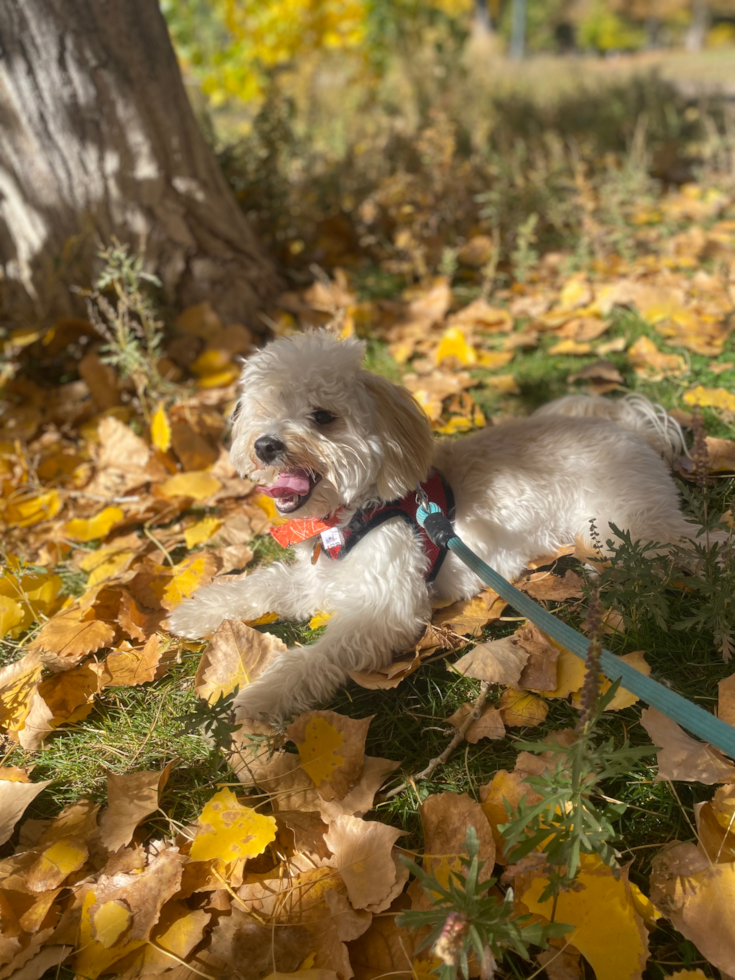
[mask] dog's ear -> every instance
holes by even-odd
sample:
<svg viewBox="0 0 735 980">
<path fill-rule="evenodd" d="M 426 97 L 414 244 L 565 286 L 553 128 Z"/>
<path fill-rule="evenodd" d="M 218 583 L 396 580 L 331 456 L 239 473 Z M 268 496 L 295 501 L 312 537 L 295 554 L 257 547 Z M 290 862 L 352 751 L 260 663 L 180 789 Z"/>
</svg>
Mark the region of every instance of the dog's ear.
<svg viewBox="0 0 735 980">
<path fill-rule="evenodd" d="M 384 447 L 384 458 L 377 477 L 378 492 L 384 500 L 392 500 L 403 496 L 426 478 L 432 460 L 434 445 L 433 435 L 427 417 L 407 390 L 364 370 L 361 379 L 375 406 L 377 432 Z"/>
</svg>

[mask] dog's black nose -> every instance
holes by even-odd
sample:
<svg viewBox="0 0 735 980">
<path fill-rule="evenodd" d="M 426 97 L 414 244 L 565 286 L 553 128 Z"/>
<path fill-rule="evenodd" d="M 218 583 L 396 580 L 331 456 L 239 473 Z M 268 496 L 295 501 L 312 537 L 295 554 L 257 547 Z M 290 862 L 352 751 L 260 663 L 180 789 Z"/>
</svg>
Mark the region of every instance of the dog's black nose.
<svg viewBox="0 0 735 980">
<path fill-rule="evenodd" d="M 258 438 L 254 443 L 255 453 L 262 462 L 269 464 L 273 462 L 277 457 L 285 452 L 286 448 L 284 443 L 274 436 L 265 435 Z"/>
</svg>

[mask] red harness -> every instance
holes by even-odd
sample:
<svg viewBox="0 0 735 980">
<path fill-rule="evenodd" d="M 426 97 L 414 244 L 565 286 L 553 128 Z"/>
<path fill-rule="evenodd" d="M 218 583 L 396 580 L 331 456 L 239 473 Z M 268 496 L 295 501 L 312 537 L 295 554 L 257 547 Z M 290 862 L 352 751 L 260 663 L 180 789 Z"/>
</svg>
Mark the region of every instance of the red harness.
<svg viewBox="0 0 735 980">
<path fill-rule="evenodd" d="M 402 498 L 368 510 L 358 510 L 345 528 L 336 529 L 337 518 L 325 522 L 295 520 L 270 530 L 272 535 L 283 547 L 322 534 L 322 553 L 332 560 L 341 560 L 371 531 L 387 521 L 397 518 L 407 523 L 418 537 L 429 560 L 429 567 L 426 574 L 427 581 L 432 582 L 440 570 L 447 550 L 433 543 L 418 522 L 416 516 L 419 504 L 416 491 L 411 491 Z M 437 503 L 450 520 L 454 520 L 455 506 L 452 489 L 439 471 L 432 469 L 427 480 L 420 485 L 430 502 Z"/>
</svg>

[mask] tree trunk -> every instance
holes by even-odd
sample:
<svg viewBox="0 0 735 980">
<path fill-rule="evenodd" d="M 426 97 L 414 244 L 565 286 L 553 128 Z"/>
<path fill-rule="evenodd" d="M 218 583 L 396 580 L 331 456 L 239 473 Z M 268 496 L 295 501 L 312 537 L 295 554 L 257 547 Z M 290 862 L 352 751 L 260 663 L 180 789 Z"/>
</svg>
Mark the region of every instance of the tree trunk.
<svg viewBox="0 0 735 980">
<path fill-rule="evenodd" d="M 709 12 L 707 0 L 693 0 L 691 10 L 691 21 L 686 35 L 685 44 L 686 50 L 692 52 L 697 52 L 702 50 L 709 24 Z"/>
<path fill-rule="evenodd" d="M 277 273 L 254 237 L 195 121 L 157 0 L 0 0 L 0 284 L 4 275 L 15 316 L 21 311 L 43 321 L 75 310 L 70 284 L 88 285 L 94 276 L 96 250 L 114 236 L 146 254 L 146 267 L 160 276 L 167 301 L 180 307 L 209 300 L 225 322 L 245 322 L 260 330 L 256 310 L 272 298 L 279 285 Z"/>
</svg>

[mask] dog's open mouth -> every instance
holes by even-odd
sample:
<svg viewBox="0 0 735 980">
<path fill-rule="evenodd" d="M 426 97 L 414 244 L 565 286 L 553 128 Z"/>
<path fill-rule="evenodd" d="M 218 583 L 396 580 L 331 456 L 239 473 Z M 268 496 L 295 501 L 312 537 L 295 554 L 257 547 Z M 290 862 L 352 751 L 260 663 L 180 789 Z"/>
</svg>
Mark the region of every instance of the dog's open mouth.
<svg viewBox="0 0 735 980">
<path fill-rule="evenodd" d="M 297 510 L 306 503 L 314 488 L 321 479 L 321 475 L 309 470 L 293 468 L 281 471 L 276 480 L 271 486 L 258 488 L 261 492 L 273 498 L 278 512 L 285 515 Z"/>
</svg>

